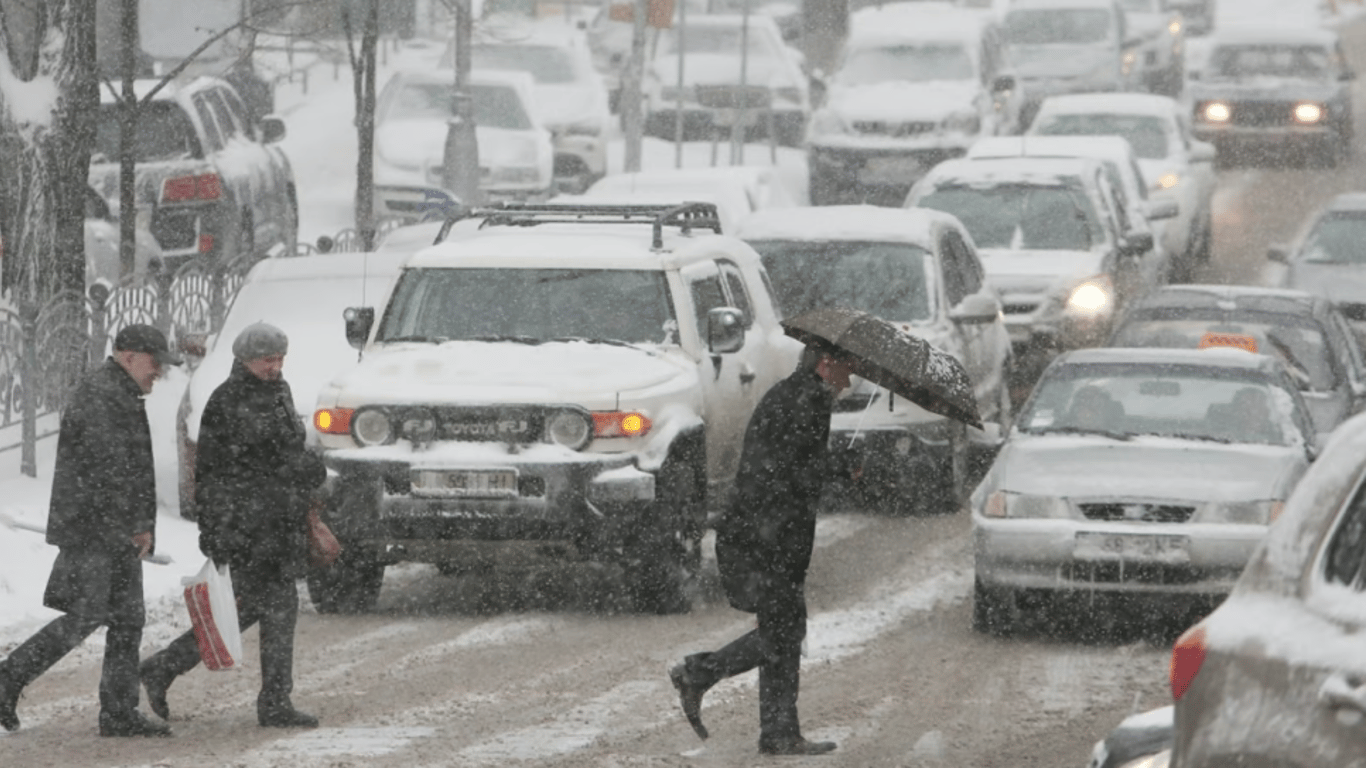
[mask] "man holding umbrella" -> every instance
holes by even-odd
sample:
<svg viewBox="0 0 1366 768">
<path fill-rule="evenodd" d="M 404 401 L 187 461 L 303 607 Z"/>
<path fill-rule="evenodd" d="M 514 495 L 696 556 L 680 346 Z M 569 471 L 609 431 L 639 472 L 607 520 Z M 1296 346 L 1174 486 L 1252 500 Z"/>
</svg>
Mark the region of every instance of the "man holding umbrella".
<svg viewBox="0 0 1366 768">
<path fill-rule="evenodd" d="M 737 474 L 735 497 L 716 527 L 716 561 L 728 602 L 737 609 L 756 614 L 757 628 L 716 651 L 691 654 L 668 671 L 687 719 L 701 739 L 709 736 L 699 714 L 704 693 L 723 679 L 759 668 L 760 753 L 776 755 L 820 755 L 836 750 L 836 743 L 808 741 L 801 733 L 797 709 L 801 645 L 806 633 L 805 579 L 813 548 L 818 500 L 825 482 L 835 474 L 828 448 L 830 418 L 835 397 L 850 385 L 850 374 L 857 374 L 935 410 L 971 423 L 978 422 L 971 386 L 961 365 L 921 339 L 902 333 L 876 317 L 852 310 L 833 308 L 809 312 L 784 322 L 786 332 L 807 344 L 796 371 L 770 389 L 759 402 L 747 427 Z"/>
</svg>

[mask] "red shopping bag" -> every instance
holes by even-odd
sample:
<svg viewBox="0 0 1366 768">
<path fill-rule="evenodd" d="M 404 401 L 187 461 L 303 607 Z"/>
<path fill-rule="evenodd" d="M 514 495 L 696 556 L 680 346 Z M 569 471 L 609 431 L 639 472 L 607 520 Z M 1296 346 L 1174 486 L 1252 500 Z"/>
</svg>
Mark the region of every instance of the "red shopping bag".
<svg viewBox="0 0 1366 768">
<path fill-rule="evenodd" d="M 242 655 L 242 638 L 239 625 L 236 603 L 227 566 L 216 567 L 212 560 L 207 560 L 197 576 L 184 580 L 184 593 L 201 659 L 208 670 L 225 670 L 234 668 L 240 663 Z"/>
</svg>

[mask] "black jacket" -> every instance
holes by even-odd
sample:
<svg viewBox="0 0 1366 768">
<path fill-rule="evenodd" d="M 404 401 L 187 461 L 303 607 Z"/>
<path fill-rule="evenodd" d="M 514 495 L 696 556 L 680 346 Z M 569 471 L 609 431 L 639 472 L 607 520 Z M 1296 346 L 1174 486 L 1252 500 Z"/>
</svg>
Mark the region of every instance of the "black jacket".
<svg viewBox="0 0 1366 768">
<path fill-rule="evenodd" d="M 132 536 L 144 532 L 154 532 L 156 519 L 155 478 L 151 439 L 140 386 L 112 357 L 101 366 L 91 371 L 78 385 L 61 418 L 46 538 L 47 542 L 58 547 L 113 552 L 133 549 Z"/>
<path fill-rule="evenodd" d="M 745 611 L 750 600 L 736 593 L 742 583 L 754 584 L 754 576 L 800 584 L 804 580 L 813 548 L 817 506 L 824 484 L 832 473 L 828 444 L 833 394 L 813 370 L 798 370 L 769 389 L 756 408 L 746 431 L 733 500 L 717 527 L 717 558 L 731 603 Z"/>
<path fill-rule="evenodd" d="M 216 561 L 240 568 L 278 568 L 287 575 L 300 576 L 304 574 L 307 551 L 306 535 L 309 492 L 324 482 L 326 471 L 320 457 L 305 447 L 305 428 L 294 406 L 290 388 L 285 381 L 264 382 L 235 360 L 228 378 L 212 393 L 201 418 L 196 464 L 196 499 L 201 551 Z"/>
</svg>

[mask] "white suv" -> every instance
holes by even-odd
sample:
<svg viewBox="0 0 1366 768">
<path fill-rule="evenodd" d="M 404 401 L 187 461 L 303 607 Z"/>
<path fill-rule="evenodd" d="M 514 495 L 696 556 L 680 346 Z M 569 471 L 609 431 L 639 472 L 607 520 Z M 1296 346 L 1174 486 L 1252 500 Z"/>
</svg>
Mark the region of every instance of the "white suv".
<svg viewBox="0 0 1366 768">
<path fill-rule="evenodd" d="M 326 519 L 347 549 L 338 565 L 309 579 L 314 602 L 324 611 L 364 610 L 376 599 L 385 565 L 401 561 L 431 562 L 448 573 L 507 562 L 583 560 L 621 565 L 632 604 L 643 612 L 685 612 L 710 498 L 719 500 L 732 483 L 746 426 L 761 394 L 791 370 L 793 340 L 782 333 L 756 251 L 739 240 L 721 235 L 714 205 L 694 203 L 671 206 L 513 205 L 474 211 L 451 238 L 418 253 L 406 264 L 377 323 L 372 309 L 356 308 L 348 316 L 347 334 L 364 354 L 359 364 L 321 389 L 314 420 L 332 477 Z"/>
</svg>

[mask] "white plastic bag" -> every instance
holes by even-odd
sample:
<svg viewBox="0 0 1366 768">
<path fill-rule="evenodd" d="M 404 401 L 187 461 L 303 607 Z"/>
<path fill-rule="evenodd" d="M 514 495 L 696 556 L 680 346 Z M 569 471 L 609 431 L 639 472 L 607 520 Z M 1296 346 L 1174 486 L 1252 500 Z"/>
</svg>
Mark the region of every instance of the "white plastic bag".
<svg viewBox="0 0 1366 768">
<path fill-rule="evenodd" d="M 212 560 L 207 560 L 197 575 L 183 580 L 185 597 L 201 659 L 208 670 L 226 670 L 236 668 L 242 659 L 242 640 L 235 598 L 229 573 L 228 566 L 216 567 Z"/>
</svg>

